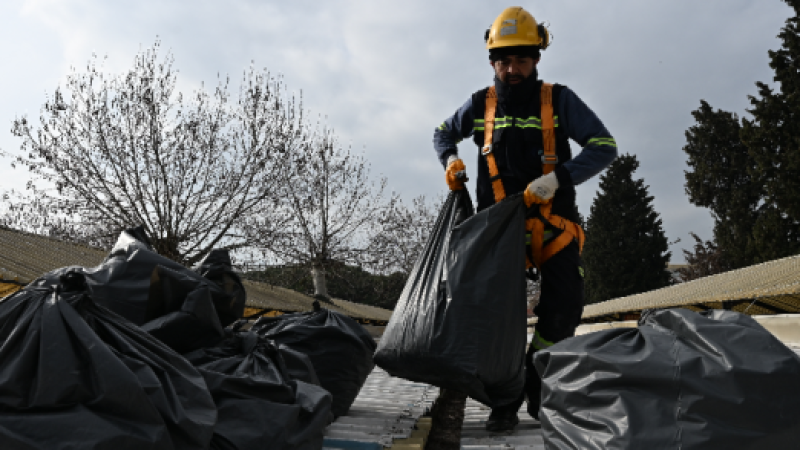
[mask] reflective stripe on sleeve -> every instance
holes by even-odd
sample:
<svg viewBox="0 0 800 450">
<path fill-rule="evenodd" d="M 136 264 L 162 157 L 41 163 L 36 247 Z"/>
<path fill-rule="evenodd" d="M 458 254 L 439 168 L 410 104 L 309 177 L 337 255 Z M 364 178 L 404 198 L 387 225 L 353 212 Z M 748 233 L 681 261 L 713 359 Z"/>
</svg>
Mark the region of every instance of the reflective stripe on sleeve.
<svg viewBox="0 0 800 450">
<path fill-rule="evenodd" d="M 595 145 L 600 146 L 604 145 L 609 146 L 616 148 L 617 146 L 614 138 L 594 138 L 590 139 L 587 143 L 587 145 Z"/>
</svg>

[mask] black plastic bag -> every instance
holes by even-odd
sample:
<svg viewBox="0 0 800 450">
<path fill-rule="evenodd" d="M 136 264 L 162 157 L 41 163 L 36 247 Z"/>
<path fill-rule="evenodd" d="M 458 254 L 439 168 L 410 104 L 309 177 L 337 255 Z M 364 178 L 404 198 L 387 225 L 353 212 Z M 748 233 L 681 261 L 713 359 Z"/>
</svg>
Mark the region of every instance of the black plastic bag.
<svg viewBox="0 0 800 450">
<path fill-rule="evenodd" d="M 213 281 L 224 292 L 225 296 L 220 295 L 220 300 L 215 303 L 221 323 L 226 326 L 241 318 L 244 312 L 246 297 L 245 289 L 240 277 L 233 271 L 229 251 L 222 249 L 212 249 L 192 270 L 207 280 Z"/>
<path fill-rule="evenodd" d="M 263 449 L 314 450 L 322 447 L 324 429 L 332 419 L 330 394 L 322 388 L 313 384 L 316 378 L 307 357 L 277 345 L 253 332 L 232 334 L 216 346 L 195 351 L 184 356 L 195 365 L 203 376 L 218 408 L 218 417 L 211 448 L 217 450 L 259 450 Z"/>
<path fill-rule="evenodd" d="M 568 339 L 536 354 L 535 365 L 543 380 L 541 420 L 546 447 L 550 449 L 776 449 L 796 449 L 800 440 L 800 358 L 750 317 L 739 313 L 719 310 L 697 313 L 684 309 L 656 310 L 642 317 L 638 328 L 621 328 L 597 332 Z"/>
<path fill-rule="evenodd" d="M 4 449 L 76 449 L 83 448 L 116 450 L 133 449 L 207 449 L 211 438 L 217 414 L 215 405 L 200 374 L 190 363 L 150 335 L 121 317 L 96 304 L 89 295 L 84 276 L 79 269 L 59 269 L 40 278 L 24 289 L 0 302 L 0 447 Z"/>
<path fill-rule="evenodd" d="M 315 312 L 288 314 L 275 317 L 262 317 L 254 324 L 252 329 L 261 335 L 281 345 L 307 356 L 311 362 L 322 387 L 331 393 L 333 398 L 332 411 L 335 417 L 346 414 L 374 366 L 372 356 L 376 346 L 373 338 L 364 328 L 354 320 L 340 313 L 324 309 Z"/>
<path fill-rule="evenodd" d="M 232 270 L 227 250 L 214 250 L 193 271 L 152 251 L 147 243 L 140 240 L 142 231 L 134 229 L 123 232 L 106 260 L 96 268 L 84 269 L 92 296 L 97 302 L 140 326 L 171 313 L 180 311 L 187 313 L 191 308 L 182 305 L 190 292 L 205 290 L 210 297 L 222 328 L 229 325 L 243 314 L 245 301 L 244 288 L 239 278 Z M 162 320 L 158 327 L 163 330 L 170 327 L 170 320 Z M 180 334 L 183 319 L 177 317 L 178 323 L 174 335 Z M 210 323 L 210 318 L 200 318 L 204 323 Z"/>
<path fill-rule="evenodd" d="M 524 386 L 524 360 L 526 336 L 525 257 L 525 207 L 521 195 L 511 197 L 471 217 L 472 205 L 466 190 L 450 192 L 423 252 L 411 273 L 375 354 L 375 362 L 392 375 L 461 392 L 489 406 L 501 406 L 517 399 Z"/>
<path fill-rule="evenodd" d="M 220 341 L 225 336 L 208 284 L 198 283 L 196 279 L 182 271 L 175 271 L 159 265 L 153 270 L 148 300 L 148 315 L 156 318 L 142 325 L 142 329 L 153 335 L 178 353 L 183 353 L 213 345 Z"/>
</svg>

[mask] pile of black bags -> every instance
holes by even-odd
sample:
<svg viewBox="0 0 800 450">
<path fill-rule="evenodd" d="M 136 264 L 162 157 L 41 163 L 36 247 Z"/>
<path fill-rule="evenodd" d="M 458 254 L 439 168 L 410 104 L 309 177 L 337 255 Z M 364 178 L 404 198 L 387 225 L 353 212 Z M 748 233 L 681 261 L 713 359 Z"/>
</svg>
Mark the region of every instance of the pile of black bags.
<svg viewBox="0 0 800 450">
<path fill-rule="evenodd" d="M 321 449 L 324 427 L 333 420 L 332 405 L 340 415 L 346 412 L 372 367 L 373 342 L 362 326 L 343 315 L 322 309 L 308 314 L 299 327 L 297 315 L 274 318 L 256 330 L 244 331 L 236 320 L 243 315 L 245 290 L 225 251 L 213 251 L 192 270 L 152 252 L 140 229 L 126 230 L 104 262 L 96 268 L 68 267 L 46 274 L 0 303 L 0 448 L 9 450 L 85 448 L 121 450 L 126 449 Z"/>
<path fill-rule="evenodd" d="M 3 449 L 60 449 L 64 448 L 121 449 L 208 449 L 217 416 L 216 407 L 198 371 L 186 360 L 143 330 L 95 302 L 88 293 L 86 278 L 80 270 L 62 269 L 49 274 L 0 303 L 0 441 Z"/>
</svg>

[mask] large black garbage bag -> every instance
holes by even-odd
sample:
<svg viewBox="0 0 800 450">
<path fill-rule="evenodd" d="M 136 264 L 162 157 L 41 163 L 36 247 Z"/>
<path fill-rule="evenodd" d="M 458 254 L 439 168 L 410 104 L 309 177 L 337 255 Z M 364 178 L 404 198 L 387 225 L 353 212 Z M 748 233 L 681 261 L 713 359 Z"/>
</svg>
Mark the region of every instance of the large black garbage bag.
<svg viewBox="0 0 800 450">
<path fill-rule="evenodd" d="M 256 450 L 267 449 L 316 450 L 322 447 L 324 427 L 333 419 L 330 412 L 331 395 L 322 388 L 308 382 L 317 379 L 306 356 L 282 348 L 253 332 L 234 333 L 214 347 L 198 350 L 184 356 L 196 366 L 205 379 L 218 407 L 218 419 L 211 448 L 217 450 Z M 291 375 L 287 367 L 287 360 L 294 366 L 295 370 Z M 299 367 L 310 369 L 304 373 Z M 300 379 L 292 379 L 292 374 Z"/>
<path fill-rule="evenodd" d="M 77 269 L 60 269 L 46 275 L 22 290 L 0 302 L 0 446 L 3 450 L 62 449 L 207 449 L 211 439 L 216 418 L 216 408 L 201 375 L 189 362 L 131 323 L 94 302 L 88 294 L 83 274 Z"/>
<path fill-rule="evenodd" d="M 221 326 L 227 326 L 243 314 L 245 300 L 244 289 L 239 278 L 232 270 L 227 252 L 223 250 L 212 251 L 193 271 L 152 251 L 147 243 L 140 240 L 141 230 L 134 229 L 123 232 L 106 260 L 96 268 L 85 269 L 90 290 L 95 301 L 121 315 L 137 325 L 141 325 L 170 313 L 191 310 L 182 306 L 186 298 L 209 295 Z M 158 327 L 163 330 L 170 327 L 171 320 L 162 320 Z M 173 334 L 180 334 L 181 323 L 175 326 Z M 157 268 L 163 269 L 159 274 L 154 274 Z M 209 319 L 201 318 L 200 320 L 208 324 Z M 207 294 L 200 294 L 201 290 L 207 290 Z"/>
<path fill-rule="evenodd" d="M 489 406 L 500 406 L 514 401 L 522 391 L 524 383 L 524 358 L 526 338 L 525 257 L 525 206 L 520 195 L 511 197 L 471 217 L 472 207 L 466 190 L 450 192 L 423 252 L 411 273 L 375 354 L 375 362 L 392 375 L 461 392 Z"/>
<path fill-rule="evenodd" d="M 227 303 L 217 302 L 217 310 L 221 322 L 227 326 L 243 316 L 246 299 L 246 293 L 240 277 L 233 271 L 231 259 L 228 251 L 223 249 L 214 249 L 205 256 L 192 270 L 204 278 L 217 284 L 227 296 Z"/>
<path fill-rule="evenodd" d="M 684 309 L 657 310 L 642 317 L 638 328 L 601 331 L 568 339 L 536 354 L 535 365 L 543 380 L 541 420 L 547 449 L 797 449 L 800 437 L 800 358 L 749 316 L 729 311 L 694 312 Z"/>
<path fill-rule="evenodd" d="M 376 346 L 373 338 L 361 325 L 349 317 L 323 308 L 316 312 L 290 314 L 274 317 L 262 317 L 253 326 L 253 330 L 275 342 L 307 356 L 310 360 L 322 387 L 331 393 L 333 398 L 332 411 L 335 417 L 346 414 L 374 366 L 372 356 Z"/>
<path fill-rule="evenodd" d="M 159 265 L 153 270 L 148 300 L 148 317 L 157 317 L 142 325 L 142 329 L 153 335 L 178 353 L 183 353 L 213 345 L 220 341 L 225 335 L 208 284 L 197 282 L 196 278 L 182 271 L 175 271 Z"/>
</svg>

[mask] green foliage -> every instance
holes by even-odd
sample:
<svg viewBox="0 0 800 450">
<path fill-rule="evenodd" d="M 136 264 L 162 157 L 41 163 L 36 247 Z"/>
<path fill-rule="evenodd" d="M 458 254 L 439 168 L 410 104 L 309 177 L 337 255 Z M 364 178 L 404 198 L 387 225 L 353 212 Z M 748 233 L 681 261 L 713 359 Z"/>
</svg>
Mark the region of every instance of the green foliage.
<svg viewBox="0 0 800 450">
<path fill-rule="evenodd" d="M 737 114 L 714 109 L 706 101 L 701 101 L 701 107 L 692 113 L 697 123 L 685 133 L 687 142 L 683 149 L 688 155 L 687 163 L 692 170 L 685 172 L 686 182 L 686 193 L 693 204 L 709 208 L 715 221 L 714 230 L 714 245 L 724 263 L 712 266 L 721 271 L 743 267 L 752 264 L 756 256 L 756 247 L 752 231 L 758 217 L 758 206 L 762 193 L 761 182 L 752 175 L 756 164 L 739 137 L 741 128 Z"/>
<path fill-rule="evenodd" d="M 714 111 L 705 101 L 701 101 L 701 107 L 692 113 L 698 124 L 686 131 L 687 145 L 683 148 L 689 157 L 688 164 L 692 170 L 686 172 L 686 191 L 692 203 L 709 208 L 714 218 L 714 245 L 722 261 L 712 266 L 721 271 L 733 269 L 800 253 L 800 0 L 785 0 L 795 11 L 795 17 L 790 17 L 779 35 L 783 42 L 781 49 L 769 52 L 775 80 L 779 85 L 777 92 L 764 83 L 758 82 L 759 97 L 750 97 L 752 119 L 742 118 L 741 125 L 735 114 L 719 110 Z"/>
<path fill-rule="evenodd" d="M 328 265 L 326 281 L 329 295 L 333 297 L 392 310 L 400 296 L 408 276 L 401 272 L 396 272 L 389 275 L 377 275 L 366 271 L 359 267 L 334 262 Z M 311 296 L 315 293 L 311 274 L 307 266 L 295 266 L 281 266 L 269 267 L 262 271 L 251 271 L 244 274 L 245 278 L 291 289 Z"/>
<path fill-rule="evenodd" d="M 586 229 L 586 241 L 583 254 L 586 276 L 586 293 L 587 303 L 595 303 L 619 297 L 631 295 L 663 287 L 669 284 L 670 275 L 666 268 L 671 254 L 668 250 L 668 242 L 662 227 L 662 222 L 652 205 L 653 197 L 648 195 L 647 187 L 642 179 L 634 180 L 632 176 L 639 164 L 633 155 L 621 155 L 609 167 L 606 173 L 600 176 L 600 191 L 593 202 Z"/>
<path fill-rule="evenodd" d="M 741 138 L 757 165 L 756 172 L 763 186 L 763 205 L 753 233 L 758 243 L 759 256 L 755 263 L 800 253 L 800 0 L 785 0 L 795 10 L 795 16 L 788 19 L 779 36 L 783 43 L 779 50 L 769 52 L 770 66 L 775 72 L 774 81 L 779 84 L 778 90 L 774 91 L 764 83 L 758 82 L 759 97 L 750 96 L 752 120 L 743 120 Z"/>
</svg>

